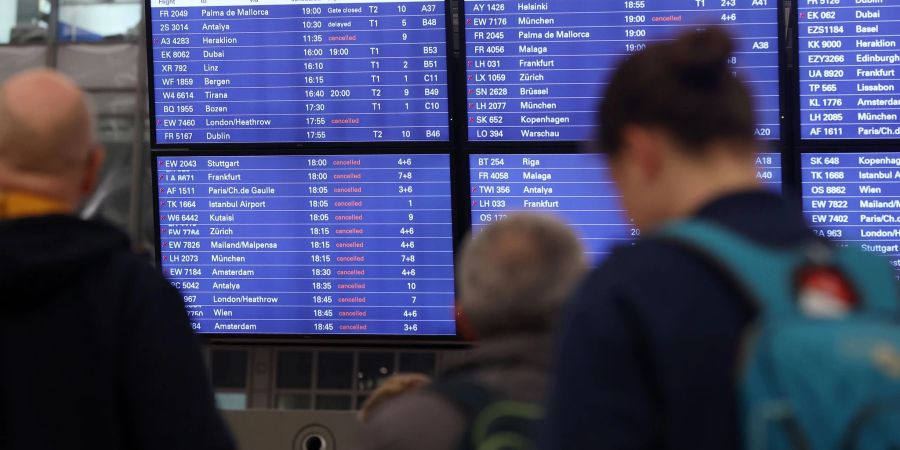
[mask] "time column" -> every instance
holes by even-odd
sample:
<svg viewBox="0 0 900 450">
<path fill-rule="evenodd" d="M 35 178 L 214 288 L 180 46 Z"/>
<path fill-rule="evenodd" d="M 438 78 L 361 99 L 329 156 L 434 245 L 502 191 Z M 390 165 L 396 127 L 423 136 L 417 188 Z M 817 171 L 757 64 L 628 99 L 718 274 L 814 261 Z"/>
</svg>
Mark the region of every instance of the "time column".
<svg viewBox="0 0 900 450">
<path fill-rule="evenodd" d="M 310 262 L 314 333 L 390 335 L 451 335 L 455 333 L 454 306 L 452 211 L 450 197 L 449 155 L 345 155 L 311 158 L 306 162 L 317 169 L 307 173 L 311 178 L 309 206 L 313 210 L 310 214 Z"/>
<path fill-rule="evenodd" d="M 308 271 L 307 288 L 309 311 L 310 316 L 305 319 L 311 320 L 309 333 L 332 333 L 336 331 L 334 306 L 340 299 L 335 296 L 336 281 L 332 278 L 337 270 L 336 263 L 339 259 L 337 240 L 332 237 L 333 230 L 329 223 L 331 219 L 331 211 L 336 201 L 329 196 L 336 195 L 331 184 L 332 175 L 329 171 L 331 161 L 324 157 L 298 157 L 301 167 L 297 167 L 304 177 L 305 192 L 300 193 L 301 208 L 306 210 L 307 225 L 305 230 L 307 246 L 304 253 L 308 255 L 308 260 L 303 262 Z"/>
</svg>

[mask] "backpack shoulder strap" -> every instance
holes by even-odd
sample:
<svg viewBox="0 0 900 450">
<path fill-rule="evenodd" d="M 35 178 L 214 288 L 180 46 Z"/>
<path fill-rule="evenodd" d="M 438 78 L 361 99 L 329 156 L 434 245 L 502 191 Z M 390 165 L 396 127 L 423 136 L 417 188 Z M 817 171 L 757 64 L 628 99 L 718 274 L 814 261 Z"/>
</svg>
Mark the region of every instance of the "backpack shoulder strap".
<svg viewBox="0 0 900 450">
<path fill-rule="evenodd" d="M 657 237 L 675 242 L 704 256 L 732 277 L 739 287 L 768 314 L 783 316 L 797 313 L 794 302 L 794 276 L 803 265 L 814 263 L 834 265 L 846 276 L 857 291 L 862 302 L 861 307 L 865 312 L 896 314 L 900 311 L 900 300 L 896 278 L 890 266 L 877 256 L 856 249 L 846 248 L 834 248 L 822 242 L 814 241 L 793 249 L 781 250 L 759 245 L 714 223 L 701 220 L 689 220 L 672 224 L 657 233 Z"/>
<path fill-rule="evenodd" d="M 803 252 L 780 250 L 759 245 L 725 228 L 710 222 L 697 219 L 673 223 L 667 226 L 656 234 L 656 238 L 674 242 L 687 249 L 703 256 L 731 278 L 736 285 L 765 315 L 788 316 L 796 313 L 793 300 L 793 273 L 806 261 Z"/>
<path fill-rule="evenodd" d="M 862 300 L 862 308 L 869 313 L 900 316 L 900 291 L 895 270 L 890 264 L 886 264 L 882 257 L 853 248 L 840 248 L 835 251 L 834 263 L 852 282 L 859 296 Z"/>
</svg>

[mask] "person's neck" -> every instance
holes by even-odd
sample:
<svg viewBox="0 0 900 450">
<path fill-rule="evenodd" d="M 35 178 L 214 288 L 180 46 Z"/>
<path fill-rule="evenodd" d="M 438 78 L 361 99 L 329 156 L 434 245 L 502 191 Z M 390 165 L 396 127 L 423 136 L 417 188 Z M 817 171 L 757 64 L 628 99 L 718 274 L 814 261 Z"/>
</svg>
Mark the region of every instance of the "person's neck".
<svg viewBox="0 0 900 450">
<path fill-rule="evenodd" d="M 66 215 L 74 213 L 74 209 L 67 202 L 44 195 L 14 190 L 5 189 L 0 189 L 0 220 L 8 220 L 61 214 Z"/>
<path fill-rule="evenodd" d="M 730 194 L 756 190 L 761 190 L 762 186 L 756 178 L 755 166 L 752 159 L 748 160 L 727 155 L 723 155 L 699 162 L 684 164 L 680 171 L 679 181 L 671 183 L 672 188 L 667 196 L 668 212 L 661 222 L 666 222 L 693 216 L 702 208 L 717 199 Z"/>
</svg>

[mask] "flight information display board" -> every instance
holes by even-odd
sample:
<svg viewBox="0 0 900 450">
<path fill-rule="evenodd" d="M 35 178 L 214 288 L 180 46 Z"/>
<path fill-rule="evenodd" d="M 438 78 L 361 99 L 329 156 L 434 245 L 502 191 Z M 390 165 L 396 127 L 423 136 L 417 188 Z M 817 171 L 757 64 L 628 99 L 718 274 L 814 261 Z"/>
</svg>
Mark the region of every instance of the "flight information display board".
<svg viewBox="0 0 900 450">
<path fill-rule="evenodd" d="M 442 0 L 217 0 L 150 0 L 148 34 L 151 63 L 153 125 L 156 145 L 185 146 L 200 144 L 449 141 L 446 5 Z"/>
<path fill-rule="evenodd" d="M 549 154 L 517 155 L 473 154 L 470 158 L 470 172 L 473 230 L 477 231 L 495 221 L 501 220 L 512 211 L 545 211 L 556 215 L 575 228 L 582 239 L 590 259 L 597 262 L 611 252 L 614 246 L 632 242 L 642 231 L 627 218 L 603 156 L 592 154 Z M 757 178 L 768 187 L 781 192 L 781 155 L 777 153 L 762 153 L 757 158 Z"/>
<path fill-rule="evenodd" d="M 798 0 L 799 69 L 800 73 L 800 139 L 821 140 L 860 139 L 900 139 L 900 92 L 900 76 L 896 73 L 900 62 L 898 50 L 898 37 L 900 33 L 900 0 L 861 1 L 857 0 Z"/>
<path fill-rule="evenodd" d="M 650 42 L 670 38 L 690 26 L 723 25 L 737 38 L 737 49 L 731 61 L 736 71 L 749 83 L 756 100 L 759 122 L 757 134 L 762 139 L 778 139 L 780 134 L 779 35 L 779 2 L 746 0 L 713 1 L 702 0 L 608 1 L 586 0 L 464 0 L 467 80 L 468 134 L 469 141 L 577 141 L 591 138 L 598 102 L 606 83 L 617 64 L 629 54 L 642 49 Z"/>
<path fill-rule="evenodd" d="M 801 162 L 804 212 L 816 233 L 837 242 L 880 254 L 890 258 L 891 264 L 898 269 L 898 279 L 900 279 L 900 183 L 900 153 L 803 153 Z"/>
<path fill-rule="evenodd" d="M 454 304 L 453 237 L 449 155 L 345 155 L 333 156 L 159 156 L 156 160 L 159 214 L 160 260 L 164 273 L 182 293 L 195 330 L 200 333 L 227 334 L 267 334 L 456 335 Z"/>
</svg>

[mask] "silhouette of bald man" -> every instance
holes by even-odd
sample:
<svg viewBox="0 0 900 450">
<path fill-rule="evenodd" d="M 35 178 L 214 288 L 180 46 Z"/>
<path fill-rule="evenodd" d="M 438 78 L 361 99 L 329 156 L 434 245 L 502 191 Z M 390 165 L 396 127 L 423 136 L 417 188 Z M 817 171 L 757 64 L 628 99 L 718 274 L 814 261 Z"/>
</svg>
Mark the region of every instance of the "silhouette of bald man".
<svg viewBox="0 0 900 450">
<path fill-rule="evenodd" d="M 200 349 L 193 335 L 180 295 L 157 271 L 130 253 L 127 236 L 108 224 L 78 219 L 74 214 L 95 188 L 105 152 L 97 141 L 91 112 L 83 93 L 72 81 L 48 69 L 21 73 L 0 86 L 0 449 L 233 449 L 232 441 L 214 405 Z"/>
<path fill-rule="evenodd" d="M 57 203 L 56 208 L 64 208 L 70 212 L 74 211 L 82 200 L 91 194 L 96 184 L 104 153 L 102 147 L 96 141 L 93 121 L 83 94 L 71 81 L 49 70 L 34 70 L 14 77 L 0 88 L 0 190 L 40 197 Z"/>
</svg>

